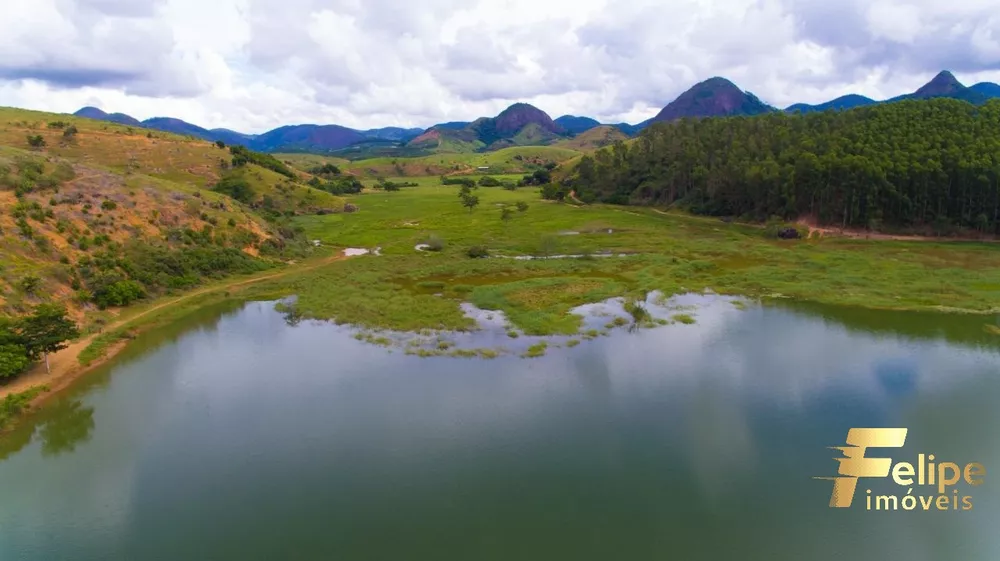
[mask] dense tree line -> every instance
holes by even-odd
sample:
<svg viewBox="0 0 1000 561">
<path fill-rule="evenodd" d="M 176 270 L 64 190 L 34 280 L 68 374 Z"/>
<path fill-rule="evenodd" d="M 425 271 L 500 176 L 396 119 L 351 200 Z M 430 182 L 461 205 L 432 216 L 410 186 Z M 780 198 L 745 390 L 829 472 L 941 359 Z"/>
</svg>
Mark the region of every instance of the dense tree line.
<svg viewBox="0 0 1000 561">
<path fill-rule="evenodd" d="M 585 202 L 664 205 L 677 203 L 697 213 L 762 220 L 775 216 L 791 220 L 808 214 L 825 224 L 877 228 L 884 225 L 899 228 L 929 226 L 943 234 L 957 227 L 1000 232 L 1000 99 L 978 107 L 958 100 L 936 99 L 888 104 L 845 111 L 794 115 L 777 113 L 753 117 L 690 119 L 650 126 L 631 145 L 620 142 L 583 159 L 563 184 Z"/>
</svg>

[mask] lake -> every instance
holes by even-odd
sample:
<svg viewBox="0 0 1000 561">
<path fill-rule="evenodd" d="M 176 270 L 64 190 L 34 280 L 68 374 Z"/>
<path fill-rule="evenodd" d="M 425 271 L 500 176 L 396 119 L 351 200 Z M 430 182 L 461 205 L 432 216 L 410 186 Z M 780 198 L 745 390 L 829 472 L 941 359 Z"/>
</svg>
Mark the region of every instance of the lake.
<svg viewBox="0 0 1000 561">
<path fill-rule="evenodd" d="M 5 561 L 212 560 L 769 560 L 1000 560 L 1000 482 L 990 470 L 1000 469 L 1000 337 L 983 328 L 998 318 L 880 312 L 792 304 L 740 307 L 723 298 L 697 297 L 694 325 L 677 324 L 629 333 L 626 329 L 532 360 L 507 355 L 493 360 L 414 356 L 356 340 L 350 327 L 306 321 L 290 325 L 271 303 L 224 304 L 141 338 L 120 357 L 53 400 L 0 442 L 0 559 Z M 851 509 L 829 508 L 832 482 L 813 478 L 836 475 L 838 451 L 851 427 L 904 427 L 909 429 L 905 448 L 868 454 L 915 462 L 919 453 L 934 453 L 941 460 L 986 465 L 985 485 L 958 488 L 975 500 L 973 511 L 866 511 L 865 489 L 906 495 L 890 480 L 861 480 Z"/>
</svg>

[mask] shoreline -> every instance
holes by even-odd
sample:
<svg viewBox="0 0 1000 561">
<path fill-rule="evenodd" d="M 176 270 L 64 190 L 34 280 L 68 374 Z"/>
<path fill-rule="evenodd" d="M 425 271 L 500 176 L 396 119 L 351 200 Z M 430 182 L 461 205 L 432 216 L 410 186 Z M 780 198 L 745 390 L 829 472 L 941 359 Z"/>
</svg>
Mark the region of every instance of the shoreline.
<svg viewBox="0 0 1000 561">
<path fill-rule="evenodd" d="M 135 337 L 164 323 L 155 320 L 133 325 L 155 312 L 169 309 L 198 297 L 226 291 L 236 288 L 313 270 L 351 257 L 336 249 L 333 254 L 294 264 L 289 264 L 277 272 L 262 272 L 250 277 L 223 279 L 214 284 L 170 298 L 151 302 L 147 308 L 108 324 L 103 330 L 72 342 L 65 349 L 49 355 L 51 373 L 46 371 L 43 363 L 36 364 L 32 369 L 5 385 L 0 385 L 0 400 L 12 395 L 25 393 L 37 388 L 43 388 L 41 392 L 30 400 L 19 414 L 15 415 L 6 427 L 0 428 L 0 436 L 17 426 L 21 417 L 45 403 L 49 399 L 67 388 L 80 378 L 105 365 L 124 351 Z M 1000 307 L 985 310 L 953 307 L 938 305 L 917 307 L 868 305 L 859 307 L 874 310 L 935 313 L 963 315 L 994 315 L 1000 313 Z M 79 359 L 101 336 L 110 338 L 97 356 L 83 364 Z M 773 293 L 768 295 L 744 296 L 765 299 L 781 299 L 785 296 Z"/>
<path fill-rule="evenodd" d="M 100 355 L 84 365 L 80 363 L 80 356 L 98 337 L 122 331 L 135 322 L 153 313 L 173 306 L 196 297 L 278 278 L 328 265 L 348 258 L 337 251 L 333 255 L 322 258 L 315 262 L 291 265 L 276 273 L 267 273 L 255 277 L 225 280 L 218 284 L 195 290 L 153 305 L 137 314 L 121 319 L 110 324 L 101 331 L 72 342 L 65 348 L 49 355 L 50 370 L 46 371 L 44 363 L 37 364 L 30 370 L 7 384 L 0 386 L 0 400 L 12 395 L 25 393 L 38 388 L 44 388 L 6 426 L 0 429 L 0 436 L 16 427 L 23 416 L 43 405 L 49 399 L 67 388 L 80 378 L 110 362 L 126 348 L 133 338 L 156 326 L 155 322 L 128 329 L 127 335 L 106 347 Z"/>
</svg>

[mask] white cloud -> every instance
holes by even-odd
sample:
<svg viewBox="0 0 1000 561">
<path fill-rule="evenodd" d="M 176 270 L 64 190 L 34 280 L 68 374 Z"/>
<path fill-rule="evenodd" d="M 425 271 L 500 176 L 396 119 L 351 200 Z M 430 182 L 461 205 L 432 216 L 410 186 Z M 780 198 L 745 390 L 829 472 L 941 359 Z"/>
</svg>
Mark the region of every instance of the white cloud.
<svg viewBox="0 0 1000 561">
<path fill-rule="evenodd" d="M 853 92 L 884 99 L 917 88 L 942 68 L 952 68 L 963 81 L 1000 80 L 1000 21 L 990 0 L 960 0 L 944 3 L 928 0 L 691 0 L 614 2 L 610 0 L 410 0 L 210 0 L 36 0 L 8 5 L 0 22 L 0 104 L 68 112 L 88 103 L 143 118 L 169 114 L 205 126 L 260 132 L 284 124 L 319 122 L 366 128 L 390 125 L 421 126 L 494 114 L 514 101 L 532 102 L 555 117 L 565 113 L 588 115 L 610 122 L 645 120 L 695 82 L 721 74 L 774 105 L 822 101 Z"/>
</svg>

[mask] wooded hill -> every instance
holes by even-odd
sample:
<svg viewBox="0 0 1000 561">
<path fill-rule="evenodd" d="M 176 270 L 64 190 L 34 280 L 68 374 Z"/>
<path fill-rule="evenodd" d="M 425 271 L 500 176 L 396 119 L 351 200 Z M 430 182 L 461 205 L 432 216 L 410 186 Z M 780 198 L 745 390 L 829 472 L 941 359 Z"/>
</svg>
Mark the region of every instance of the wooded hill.
<svg viewBox="0 0 1000 561">
<path fill-rule="evenodd" d="M 582 200 L 624 204 L 661 205 L 679 204 L 697 213 L 762 220 L 776 215 L 788 220 L 810 215 L 820 223 L 859 227 L 925 227 L 943 235 L 957 227 L 995 233 L 1000 229 L 1000 99 L 978 106 L 952 99 L 933 99 L 803 115 L 776 113 L 747 118 L 688 119 L 651 126 L 630 144 L 619 142 L 582 159 L 563 184 Z"/>
</svg>

